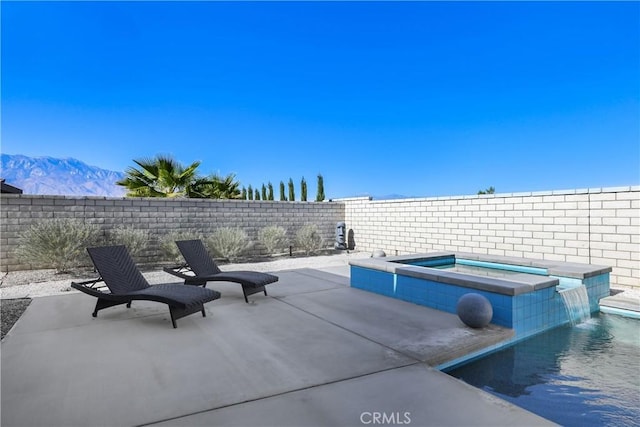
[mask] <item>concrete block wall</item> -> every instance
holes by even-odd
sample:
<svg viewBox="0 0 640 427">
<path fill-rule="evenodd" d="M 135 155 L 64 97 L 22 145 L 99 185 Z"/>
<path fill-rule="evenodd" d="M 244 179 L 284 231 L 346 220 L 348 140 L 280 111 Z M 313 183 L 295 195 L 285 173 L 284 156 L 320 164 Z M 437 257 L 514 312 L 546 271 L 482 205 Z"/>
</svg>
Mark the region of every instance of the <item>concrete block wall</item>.
<svg viewBox="0 0 640 427">
<path fill-rule="evenodd" d="M 640 287 L 640 186 L 542 192 L 483 195 L 375 201 L 367 198 L 338 199 L 333 202 L 232 201 L 195 199 L 115 198 L 19 195 L 3 194 L 0 198 L 0 267 L 3 272 L 33 268 L 30 264 L 15 257 L 14 252 L 21 232 L 32 223 L 49 218 L 77 218 L 100 225 L 105 231 L 120 224 L 148 230 L 152 236 L 145 261 L 151 262 L 159 260 L 158 238 L 169 232 L 192 229 L 209 234 L 219 227 L 242 227 L 256 243 L 258 230 L 266 225 L 280 225 L 288 229 L 291 241 L 299 228 L 307 223 L 317 223 L 328 247 L 332 247 L 336 222 L 345 221 L 358 251 L 382 249 L 389 255 L 436 251 L 461 251 L 613 266 L 611 285 Z M 248 256 L 262 255 L 262 248 L 256 244 Z"/>
<path fill-rule="evenodd" d="M 328 248 L 333 247 L 336 223 L 344 220 L 344 203 L 322 202 L 240 201 L 195 199 L 122 198 L 81 197 L 2 194 L 0 198 L 0 265 L 3 272 L 35 268 L 27 260 L 19 259 L 14 254 L 21 233 L 32 224 L 43 219 L 62 218 L 76 218 L 100 226 L 104 232 L 118 225 L 129 226 L 150 231 L 149 249 L 142 255 L 141 262 L 158 262 L 161 258 L 158 239 L 165 234 L 193 229 L 208 236 L 218 227 L 239 227 L 245 230 L 254 244 L 247 256 L 256 256 L 264 254 L 264 249 L 258 243 L 258 231 L 265 226 L 280 225 L 287 229 L 289 238 L 293 242 L 298 229 L 308 223 L 317 225 Z"/>
<path fill-rule="evenodd" d="M 436 251 L 459 251 L 612 266 L 611 285 L 640 288 L 640 187 L 636 187 L 602 188 L 545 192 L 501 194 L 375 201 L 367 198 L 340 199 L 345 205 L 345 219 L 347 231 L 352 231 L 357 250 L 370 251 L 381 249 L 389 255 Z"/>
</svg>

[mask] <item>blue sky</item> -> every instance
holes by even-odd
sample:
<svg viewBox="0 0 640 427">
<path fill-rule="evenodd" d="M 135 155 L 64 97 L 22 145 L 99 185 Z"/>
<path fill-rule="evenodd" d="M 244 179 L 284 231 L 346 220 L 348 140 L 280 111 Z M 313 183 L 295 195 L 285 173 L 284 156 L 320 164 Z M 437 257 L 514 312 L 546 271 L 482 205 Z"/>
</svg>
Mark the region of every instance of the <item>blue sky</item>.
<svg viewBox="0 0 640 427">
<path fill-rule="evenodd" d="M 306 178 L 313 199 L 317 173 L 323 173 L 327 198 L 373 195 L 440 196 L 473 194 L 492 185 L 498 193 L 632 185 L 640 184 L 640 2 L 277 2 L 2 2 L 2 153 L 74 158 L 111 170 L 124 171 L 137 158 L 168 154 L 185 164 L 201 160 L 200 173 L 234 174 L 243 185 L 257 185 Z"/>
</svg>

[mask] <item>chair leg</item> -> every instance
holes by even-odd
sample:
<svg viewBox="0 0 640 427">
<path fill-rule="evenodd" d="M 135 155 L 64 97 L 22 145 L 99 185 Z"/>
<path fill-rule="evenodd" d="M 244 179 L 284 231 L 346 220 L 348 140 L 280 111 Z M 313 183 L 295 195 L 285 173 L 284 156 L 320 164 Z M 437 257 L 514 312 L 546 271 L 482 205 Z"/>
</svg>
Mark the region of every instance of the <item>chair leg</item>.
<svg viewBox="0 0 640 427">
<path fill-rule="evenodd" d="M 171 317 L 172 324 L 174 328 L 177 328 L 176 320 L 197 312 L 202 312 L 204 318 L 206 317 L 204 305 L 200 305 L 194 307 L 184 308 L 180 308 L 173 306 L 169 306 Z"/>
<path fill-rule="evenodd" d="M 248 304 L 248 295 L 252 295 L 260 292 L 264 292 L 265 295 L 267 295 L 266 289 L 264 286 L 256 287 L 242 285 L 243 292 L 246 304 L 247 302 Z"/>
<path fill-rule="evenodd" d="M 107 308 L 123 304 L 127 304 L 128 307 L 130 307 L 131 301 L 115 301 L 98 298 L 96 305 L 92 314 L 93 317 L 97 317 L 97 315 L 98 311 Z"/>
<path fill-rule="evenodd" d="M 176 319 L 175 319 L 172 311 L 170 312 L 171 314 L 171 321 L 174 329 L 176 329 L 177 328 Z"/>
</svg>

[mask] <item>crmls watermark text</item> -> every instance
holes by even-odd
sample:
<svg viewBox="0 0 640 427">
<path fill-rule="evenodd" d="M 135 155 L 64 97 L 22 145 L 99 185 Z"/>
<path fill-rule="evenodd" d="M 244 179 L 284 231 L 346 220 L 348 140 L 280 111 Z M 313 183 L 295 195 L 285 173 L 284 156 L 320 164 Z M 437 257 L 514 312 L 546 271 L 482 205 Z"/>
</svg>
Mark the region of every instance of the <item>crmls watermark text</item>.
<svg viewBox="0 0 640 427">
<path fill-rule="evenodd" d="M 362 412 L 360 416 L 360 423 L 367 425 L 405 425 L 411 423 L 411 412 L 393 412 L 389 413 L 385 412 Z"/>
</svg>

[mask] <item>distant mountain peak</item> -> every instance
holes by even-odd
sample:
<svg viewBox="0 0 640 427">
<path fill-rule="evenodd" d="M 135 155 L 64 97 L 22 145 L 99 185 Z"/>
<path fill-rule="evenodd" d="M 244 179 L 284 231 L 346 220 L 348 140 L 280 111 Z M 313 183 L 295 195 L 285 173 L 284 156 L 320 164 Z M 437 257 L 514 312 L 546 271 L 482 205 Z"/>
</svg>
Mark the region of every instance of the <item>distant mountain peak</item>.
<svg viewBox="0 0 640 427">
<path fill-rule="evenodd" d="M 121 172 L 112 171 L 89 165 L 75 158 L 56 158 L 47 156 L 37 157 L 31 157 L 19 154 L 14 155 L 8 154 L 2 154 L 0 176 L 5 179 L 6 183 L 23 190 L 24 194 L 49 195 L 123 197 L 127 191 L 122 187 L 115 184 L 121 179 L 126 175 Z"/>
</svg>

